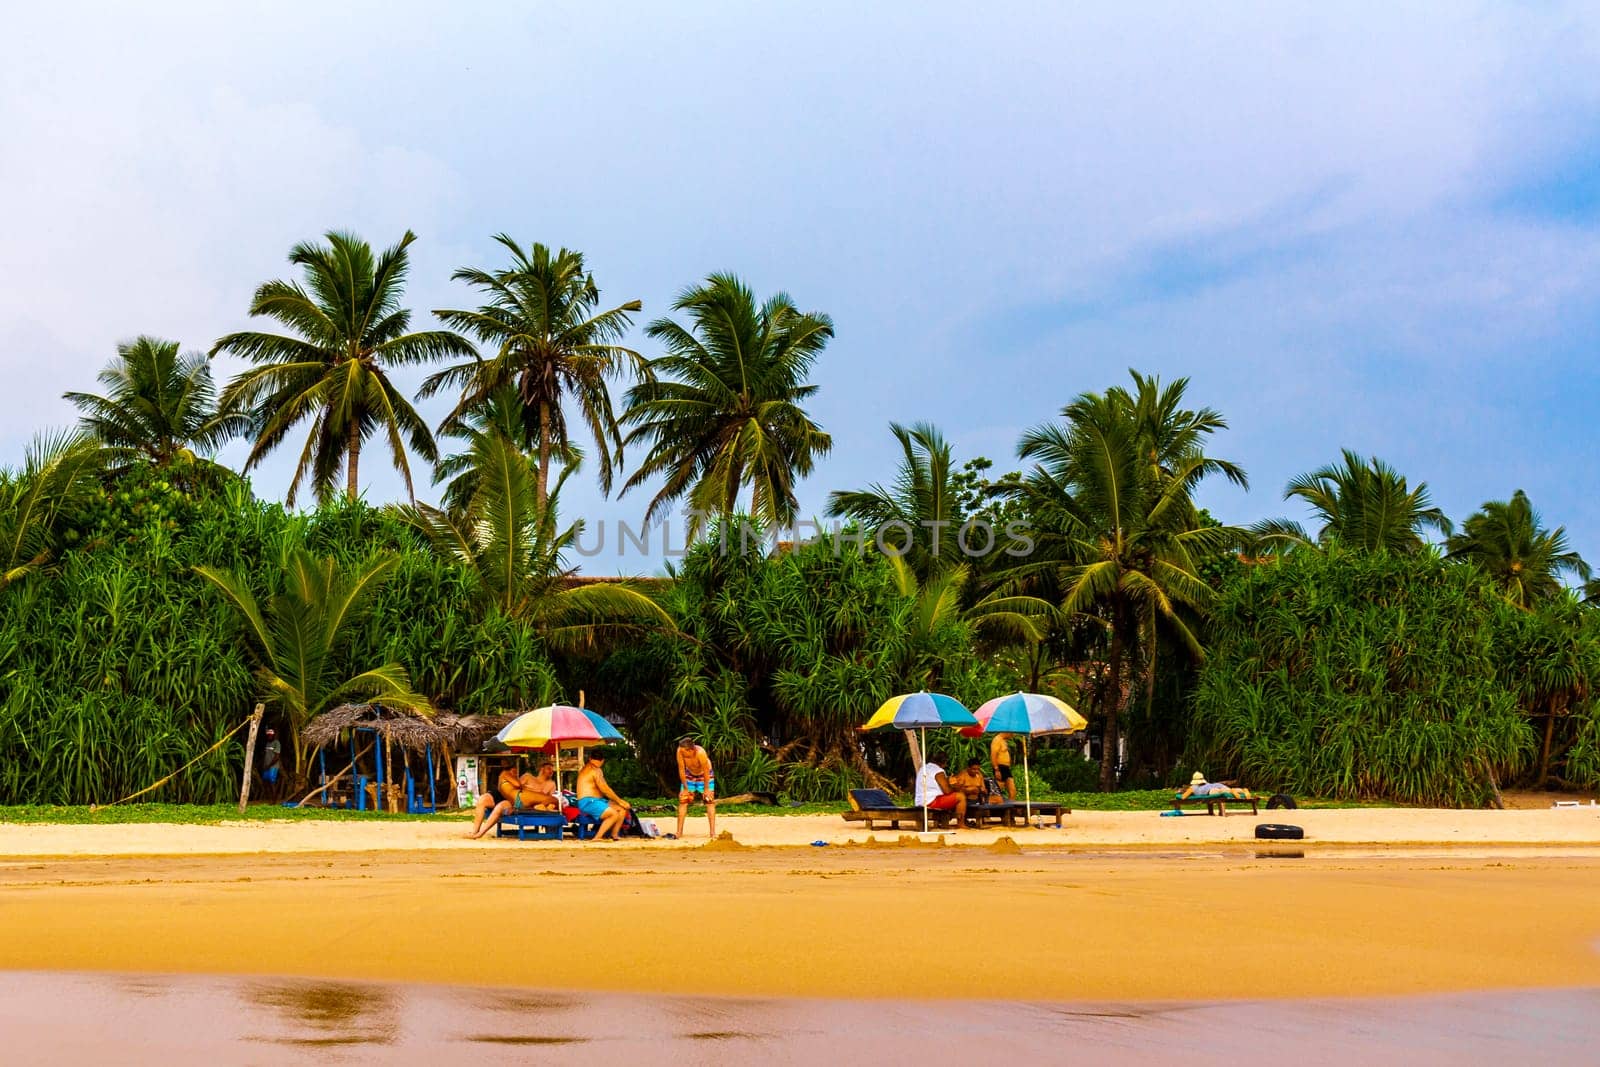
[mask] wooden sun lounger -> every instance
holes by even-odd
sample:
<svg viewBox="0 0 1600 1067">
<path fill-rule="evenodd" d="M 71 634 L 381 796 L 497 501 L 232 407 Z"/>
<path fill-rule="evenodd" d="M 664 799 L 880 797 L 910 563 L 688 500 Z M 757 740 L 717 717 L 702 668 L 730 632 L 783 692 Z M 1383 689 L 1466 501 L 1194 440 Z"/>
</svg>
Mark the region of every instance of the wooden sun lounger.
<svg viewBox="0 0 1600 1067">
<path fill-rule="evenodd" d="M 968 805 L 968 815 L 981 824 L 992 821 L 1010 827 L 1024 826 L 1030 806 L 1024 802 L 1004 802 L 999 804 Z M 1033 814 L 1054 819 L 1054 826 L 1062 828 L 1064 815 L 1071 814 L 1071 810 L 1058 803 L 1048 802 L 1032 802 L 1031 807 Z"/>
<path fill-rule="evenodd" d="M 893 800 L 885 791 L 876 789 L 850 790 L 850 799 L 853 810 L 841 813 L 846 822 L 864 822 L 868 830 L 875 829 L 875 824 L 882 823 L 899 830 L 902 822 L 907 823 L 913 828 L 919 829 L 923 826 L 924 809 L 916 806 L 904 807 L 895 804 Z M 928 810 L 927 815 L 928 826 L 946 827 L 953 817 L 953 812 L 945 810 Z"/>
<path fill-rule="evenodd" d="M 1248 798 L 1233 796 L 1194 796 L 1184 799 L 1180 799 L 1181 794 L 1174 794 L 1173 811 L 1181 811 L 1186 807 L 1205 806 L 1207 815 L 1226 816 L 1226 808 L 1229 803 L 1239 806 L 1249 805 L 1252 815 L 1258 815 L 1261 798 L 1253 795 Z"/>
</svg>

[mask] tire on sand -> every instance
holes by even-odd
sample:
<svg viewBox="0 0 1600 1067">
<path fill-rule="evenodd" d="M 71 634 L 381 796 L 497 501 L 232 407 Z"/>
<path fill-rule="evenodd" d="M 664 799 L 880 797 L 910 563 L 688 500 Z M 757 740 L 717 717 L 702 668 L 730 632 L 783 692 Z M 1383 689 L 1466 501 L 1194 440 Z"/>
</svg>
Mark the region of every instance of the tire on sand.
<svg viewBox="0 0 1600 1067">
<path fill-rule="evenodd" d="M 1265 823 L 1255 826 L 1255 838 L 1266 840 L 1302 840 L 1305 836 L 1302 828 L 1294 825 Z"/>
</svg>

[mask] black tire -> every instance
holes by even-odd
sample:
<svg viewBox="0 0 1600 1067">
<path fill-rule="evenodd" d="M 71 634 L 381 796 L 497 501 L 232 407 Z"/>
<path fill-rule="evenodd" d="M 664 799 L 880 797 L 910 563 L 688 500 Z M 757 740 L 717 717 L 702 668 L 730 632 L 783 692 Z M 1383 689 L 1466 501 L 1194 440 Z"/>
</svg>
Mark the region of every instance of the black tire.
<svg viewBox="0 0 1600 1067">
<path fill-rule="evenodd" d="M 1287 794 L 1279 793 L 1274 795 L 1266 802 L 1266 809 L 1271 810 L 1278 809 L 1295 810 L 1297 805 L 1293 797 Z"/>
<path fill-rule="evenodd" d="M 1303 840 L 1305 831 L 1299 826 L 1284 824 L 1258 824 L 1255 829 L 1255 835 L 1256 839 L 1275 840 Z"/>
</svg>

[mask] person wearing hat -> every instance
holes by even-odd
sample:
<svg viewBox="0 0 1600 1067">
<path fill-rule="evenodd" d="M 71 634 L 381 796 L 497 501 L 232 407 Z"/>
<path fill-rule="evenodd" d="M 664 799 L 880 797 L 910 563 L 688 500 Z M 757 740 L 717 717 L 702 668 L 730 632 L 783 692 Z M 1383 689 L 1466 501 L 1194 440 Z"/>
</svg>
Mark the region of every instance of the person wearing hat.
<svg viewBox="0 0 1600 1067">
<path fill-rule="evenodd" d="M 1208 782 L 1202 773 L 1197 771 L 1192 776 L 1190 784 L 1180 795 L 1179 799 L 1216 797 L 1238 799 L 1252 799 L 1251 791 L 1240 787 L 1231 787 L 1225 784 Z"/>
<path fill-rule="evenodd" d="M 260 774 L 263 782 L 274 795 L 281 775 L 281 753 L 282 747 L 274 729 L 268 728 L 265 732 L 265 742 L 263 748 L 263 757 Z"/>
<path fill-rule="evenodd" d="M 688 734 L 679 739 L 676 754 L 677 767 L 680 778 L 677 829 L 677 838 L 683 838 L 687 810 L 695 799 L 704 800 L 708 821 L 709 836 L 715 839 L 715 800 L 716 782 L 709 754 Z"/>
</svg>

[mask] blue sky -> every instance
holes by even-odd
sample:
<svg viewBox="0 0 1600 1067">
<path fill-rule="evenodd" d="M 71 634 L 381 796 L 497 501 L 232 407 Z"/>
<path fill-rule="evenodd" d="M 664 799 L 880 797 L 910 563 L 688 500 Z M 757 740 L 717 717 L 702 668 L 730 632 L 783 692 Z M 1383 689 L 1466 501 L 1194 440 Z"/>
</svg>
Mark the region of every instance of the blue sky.
<svg viewBox="0 0 1600 1067">
<path fill-rule="evenodd" d="M 1239 522 L 1285 513 L 1283 483 L 1350 448 L 1381 456 L 1429 488 L 1453 518 L 1518 488 L 1600 562 L 1600 507 L 1590 457 L 1600 311 L 1600 10 L 1591 5 L 1033 5 L 909 4 L 332 5 L 281 3 L 115 8 L 63 3 L 12 13 L 0 83 L 0 200 L 9 210 L 0 256 L 0 456 L 14 464 L 35 429 L 72 421 L 61 391 L 87 388 L 120 339 L 151 332 L 197 347 L 242 326 L 253 287 L 285 273 L 289 246 L 331 228 L 352 228 L 378 245 L 417 231 L 410 302 L 417 312 L 471 301 L 448 277 L 459 264 L 494 264 L 493 233 L 583 249 L 607 297 L 645 301 L 645 319 L 664 313 L 677 290 L 714 270 L 736 270 L 763 294 L 780 288 L 835 319 L 839 335 L 818 366 L 814 415 L 834 436 L 835 450 L 801 492 L 804 509 L 819 513 L 828 490 L 888 478 L 894 458 L 888 420 L 937 422 L 965 456 L 985 454 L 1006 470 L 1020 430 L 1050 418 L 1077 393 L 1124 381 L 1127 368 L 1192 379 L 1191 398 L 1222 410 L 1232 424 L 1214 448 L 1250 471 L 1250 493 L 1219 484 L 1203 493 L 1214 513 Z M 564 501 L 571 517 L 638 521 L 648 496 L 606 500 L 582 478 Z M 369 499 L 395 499 L 401 484 L 374 456 L 362 473 Z M 587 571 L 653 571 L 654 560 L 605 555 Z M 257 473 L 258 492 L 282 494 L 290 456 Z"/>
</svg>

